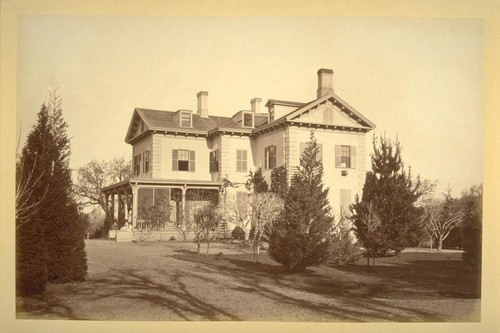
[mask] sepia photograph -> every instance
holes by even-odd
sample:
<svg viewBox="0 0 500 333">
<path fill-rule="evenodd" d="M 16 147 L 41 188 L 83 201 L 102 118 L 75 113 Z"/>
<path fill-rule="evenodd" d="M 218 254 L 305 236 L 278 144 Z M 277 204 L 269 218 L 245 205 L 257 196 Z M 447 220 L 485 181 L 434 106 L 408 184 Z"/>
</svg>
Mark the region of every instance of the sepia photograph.
<svg viewBox="0 0 500 333">
<path fill-rule="evenodd" d="M 486 53 L 484 20 L 476 15 L 412 17 L 320 14 L 310 15 L 223 15 L 172 15 L 160 1 L 158 14 L 145 15 L 140 11 L 114 16 L 113 11 L 48 13 L 38 12 L 16 16 L 14 91 L 9 117 L 12 187 L 11 260 L 13 322 L 24 324 L 71 322 L 140 323 L 199 322 L 318 324 L 373 323 L 454 323 L 458 330 L 484 320 L 485 275 L 483 213 L 483 186 L 485 182 Z"/>
</svg>

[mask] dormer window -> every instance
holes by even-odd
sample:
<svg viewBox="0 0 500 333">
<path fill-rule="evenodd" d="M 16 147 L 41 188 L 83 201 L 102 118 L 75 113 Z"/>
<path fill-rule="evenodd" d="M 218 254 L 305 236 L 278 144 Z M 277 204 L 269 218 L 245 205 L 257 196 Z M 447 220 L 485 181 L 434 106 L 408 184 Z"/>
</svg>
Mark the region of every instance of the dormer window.
<svg viewBox="0 0 500 333">
<path fill-rule="evenodd" d="M 243 127 L 249 127 L 253 128 L 254 126 L 254 113 L 252 112 L 244 112 L 243 115 Z"/>
<path fill-rule="evenodd" d="M 180 126 L 183 127 L 192 127 L 192 114 L 189 112 L 180 112 Z"/>
</svg>

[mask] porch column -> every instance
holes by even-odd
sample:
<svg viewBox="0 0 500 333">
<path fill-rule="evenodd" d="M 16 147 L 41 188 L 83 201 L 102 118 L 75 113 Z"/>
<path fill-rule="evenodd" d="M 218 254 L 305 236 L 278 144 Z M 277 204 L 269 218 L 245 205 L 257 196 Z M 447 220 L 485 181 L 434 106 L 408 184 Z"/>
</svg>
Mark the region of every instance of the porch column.
<svg viewBox="0 0 500 333">
<path fill-rule="evenodd" d="M 181 190 L 182 190 L 182 199 L 181 203 L 182 219 L 182 225 L 184 226 L 186 223 L 186 195 L 187 187 L 188 186 L 184 185 Z"/>
<path fill-rule="evenodd" d="M 127 222 L 127 223 L 131 223 L 129 213 L 128 196 L 129 189 L 125 189 L 124 192 L 124 198 L 125 210 L 124 217 Z"/>
<path fill-rule="evenodd" d="M 111 215 L 110 213 L 111 218 L 111 222 L 112 226 L 114 224 L 115 214 L 115 194 L 113 191 L 110 196 L 111 202 Z"/>
<path fill-rule="evenodd" d="M 118 228 L 121 228 L 123 220 L 123 211 L 122 196 L 122 192 L 123 191 L 119 190 L 117 192 L 118 209 L 117 214 L 117 220 Z"/>
<path fill-rule="evenodd" d="M 109 217 L 109 194 L 106 193 L 105 196 L 105 213 L 106 217 Z"/>
<path fill-rule="evenodd" d="M 135 229 L 137 224 L 137 213 L 138 209 L 137 205 L 138 199 L 138 189 L 137 185 L 135 185 L 131 184 L 132 190 L 132 218 L 131 216 L 133 229 Z"/>
</svg>

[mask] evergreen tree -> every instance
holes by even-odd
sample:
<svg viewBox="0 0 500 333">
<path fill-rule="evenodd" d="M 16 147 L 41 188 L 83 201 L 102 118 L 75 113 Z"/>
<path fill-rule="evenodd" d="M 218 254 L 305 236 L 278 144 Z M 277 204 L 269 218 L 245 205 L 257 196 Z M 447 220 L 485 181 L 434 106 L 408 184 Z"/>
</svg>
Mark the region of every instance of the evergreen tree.
<svg viewBox="0 0 500 333">
<path fill-rule="evenodd" d="M 39 215 L 39 210 L 43 204 L 48 191 L 47 160 L 49 143 L 53 140 L 48 125 L 48 113 L 44 104 L 38 114 L 38 121 L 29 135 L 25 146 L 16 166 L 16 288 L 18 293 L 26 295 L 44 293 L 48 279 L 47 262 L 48 253 L 45 241 L 44 222 Z"/>
<path fill-rule="evenodd" d="M 333 219 L 330 215 L 330 209 L 328 201 L 328 189 L 324 189 L 322 181 L 323 169 L 322 162 L 315 159 L 319 151 L 319 147 L 312 131 L 310 141 L 307 145 L 300 160 L 298 172 L 293 175 L 292 184 L 284 200 L 284 208 L 278 218 L 274 223 L 270 234 L 268 252 L 271 258 L 285 267 L 288 272 L 304 271 L 307 267 L 322 264 L 328 257 L 328 250 Z"/>
<path fill-rule="evenodd" d="M 463 254 L 463 262 L 472 270 L 479 270 L 481 266 L 482 252 L 482 210 L 483 192 L 482 185 L 474 186 L 467 192 L 463 192 L 460 202 L 463 208 L 463 213 L 461 226 L 463 243 L 462 242 Z"/>
<path fill-rule="evenodd" d="M 263 193 L 268 192 L 269 187 L 262 173 L 262 168 L 258 168 L 254 174 L 252 171 L 250 171 L 246 185 L 246 188 L 256 194 L 259 193 Z"/>
<path fill-rule="evenodd" d="M 356 234 L 370 253 L 384 255 L 392 250 L 397 252 L 416 243 L 423 231 L 421 220 L 423 209 L 416 206 L 418 199 L 424 194 L 426 189 L 418 177 L 415 183 L 411 178 L 411 174 L 404 171 L 401 156 L 401 147 L 398 141 L 393 143 L 383 136 L 378 143 L 377 137 L 373 139 L 372 171 L 367 172 L 361 201 L 357 195 L 355 202 L 351 207 L 353 215 L 354 227 Z M 370 213 L 377 217 L 379 224 L 375 230 L 369 230 L 364 217 Z"/>
<path fill-rule="evenodd" d="M 87 270 L 87 263 L 84 240 L 85 236 L 85 227 L 79 218 L 78 207 L 73 195 L 71 173 L 69 166 L 70 142 L 66 132 L 67 124 L 62 117 L 61 99 L 57 92 L 57 86 L 51 92 L 48 110 L 49 127 L 54 140 L 50 143 L 50 157 L 51 163 L 49 185 L 46 199 L 39 212 L 42 219 L 46 225 L 45 232 L 45 239 L 48 251 L 47 267 L 50 280 L 62 282 L 84 280 Z"/>
<path fill-rule="evenodd" d="M 41 266 L 37 268 L 40 272 L 45 272 L 45 277 L 50 281 L 57 281 L 61 282 L 83 280 L 87 271 L 87 263 L 84 240 L 85 234 L 85 226 L 79 217 L 77 205 L 73 197 L 72 189 L 71 172 L 69 168 L 70 145 L 66 132 L 67 125 L 62 117 L 61 98 L 57 94 L 57 87 L 51 93 L 49 107 L 43 105 L 38 115 L 38 121 L 33 130 L 29 135 L 21 156 L 23 172 L 31 172 L 31 179 L 37 181 L 31 188 L 29 199 L 38 203 L 36 213 L 28 216 L 17 229 L 17 257 L 18 283 L 21 288 L 27 277 L 35 275 L 25 270 L 30 264 L 25 264 L 29 255 L 35 252 L 39 253 Z M 18 179 L 28 179 L 26 175 L 22 176 L 21 170 Z M 44 292 L 43 288 L 30 288 Z M 30 244 L 29 238 L 33 238 L 33 244 Z"/>
<path fill-rule="evenodd" d="M 270 191 L 275 193 L 281 197 L 281 199 L 285 197 L 288 190 L 287 181 L 287 174 L 286 169 L 284 165 L 281 166 L 273 169 L 271 175 L 271 187 Z"/>
</svg>

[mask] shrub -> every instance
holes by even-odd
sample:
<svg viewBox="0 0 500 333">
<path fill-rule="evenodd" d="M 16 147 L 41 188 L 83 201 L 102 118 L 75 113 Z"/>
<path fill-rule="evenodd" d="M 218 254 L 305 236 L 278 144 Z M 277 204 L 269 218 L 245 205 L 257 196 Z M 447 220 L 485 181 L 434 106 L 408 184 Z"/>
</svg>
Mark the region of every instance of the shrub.
<svg viewBox="0 0 500 333">
<path fill-rule="evenodd" d="M 475 186 L 470 189 L 469 192 L 464 194 L 461 199 L 463 206 L 464 213 L 461 227 L 462 231 L 463 249 L 463 263 L 472 270 L 480 270 L 482 254 L 481 252 L 482 242 L 482 187 Z"/>
<path fill-rule="evenodd" d="M 175 241 L 177 239 L 173 236 L 171 236 L 169 240 L 171 241 Z"/>
<path fill-rule="evenodd" d="M 238 240 L 244 240 L 245 238 L 245 232 L 240 226 L 236 226 L 233 230 L 231 234 L 232 238 Z"/>
<path fill-rule="evenodd" d="M 359 242 L 355 241 L 349 231 L 343 231 L 339 233 L 334 235 L 333 235 L 328 249 L 329 253 L 327 261 L 328 264 L 341 265 L 355 263 L 363 254 L 360 247 Z"/>
</svg>

